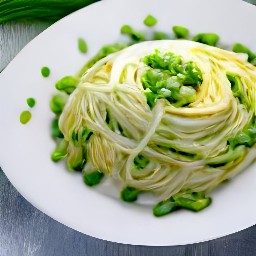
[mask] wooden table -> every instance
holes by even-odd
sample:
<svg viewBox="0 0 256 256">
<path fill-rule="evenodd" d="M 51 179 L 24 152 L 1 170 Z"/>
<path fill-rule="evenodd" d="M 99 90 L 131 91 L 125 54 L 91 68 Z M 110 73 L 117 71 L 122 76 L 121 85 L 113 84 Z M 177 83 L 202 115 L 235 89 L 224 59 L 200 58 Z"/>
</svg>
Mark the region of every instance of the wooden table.
<svg viewBox="0 0 256 256">
<path fill-rule="evenodd" d="M 67 227 L 57 222 L 35 208 L 21 196 L 8 180 L 3 171 L 0 168 L 0 256 L 75 256 L 80 255 L 93 256 L 191 256 L 256 256 L 256 225 L 250 228 L 240 232 L 218 239 L 202 243 L 184 246 L 162 247 L 153 247 L 124 245 L 101 240 L 82 234 Z M 0 25 L 0 71 L 2 71 L 6 66 L 28 42 L 50 25 L 50 22 L 11 22 L 4 25 Z M 246 1 L 256 4 L 256 0 Z"/>
</svg>

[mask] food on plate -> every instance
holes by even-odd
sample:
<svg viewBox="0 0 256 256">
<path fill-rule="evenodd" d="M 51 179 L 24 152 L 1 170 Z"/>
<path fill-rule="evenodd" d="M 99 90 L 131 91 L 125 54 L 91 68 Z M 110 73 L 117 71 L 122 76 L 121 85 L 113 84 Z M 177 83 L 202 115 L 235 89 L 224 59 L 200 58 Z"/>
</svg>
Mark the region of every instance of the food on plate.
<svg viewBox="0 0 256 256">
<path fill-rule="evenodd" d="M 50 75 L 50 71 L 49 67 L 45 66 L 41 68 L 41 75 L 46 78 L 47 77 Z"/>
<path fill-rule="evenodd" d="M 24 111 L 22 111 L 20 115 L 20 123 L 23 124 L 27 124 L 30 120 L 32 117 L 32 115 L 30 111 L 26 110 Z"/>
<path fill-rule="evenodd" d="M 33 108 L 35 106 L 36 102 L 36 100 L 34 98 L 30 97 L 31 98 L 27 98 L 26 103 L 27 101 L 27 105 L 31 108 Z"/>
<path fill-rule="evenodd" d="M 65 157 L 69 169 L 84 172 L 84 183 L 90 186 L 100 183 L 104 177 L 112 179 L 122 184 L 121 198 L 126 201 L 135 201 L 142 193 L 151 192 L 161 201 L 152 209 L 155 216 L 161 216 L 181 208 L 198 211 L 208 206 L 212 202 L 208 196 L 211 191 L 223 182 L 232 178 L 241 172 L 255 159 L 256 125 L 256 89 L 255 85 L 256 75 L 256 68 L 247 61 L 247 55 L 228 51 L 201 43 L 184 40 L 162 40 L 160 41 L 149 41 L 136 44 L 111 54 L 98 61 L 82 75 L 81 79 L 74 77 L 65 77 L 56 84 L 56 89 L 67 91 L 68 95 L 52 98 L 52 107 L 58 115 L 54 128 L 60 139 L 52 158 L 55 162 Z"/>
</svg>

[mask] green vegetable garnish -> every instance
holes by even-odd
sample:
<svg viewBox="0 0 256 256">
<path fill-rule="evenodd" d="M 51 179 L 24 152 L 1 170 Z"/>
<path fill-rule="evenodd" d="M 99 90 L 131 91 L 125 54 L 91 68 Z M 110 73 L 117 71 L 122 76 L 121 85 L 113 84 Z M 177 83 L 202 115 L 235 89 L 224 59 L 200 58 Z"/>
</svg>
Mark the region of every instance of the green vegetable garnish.
<svg viewBox="0 0 256 256">
<path fill-rule="evenodd" d="M 26 110 L 22 112 L 21 111 L 20 118 L 20 122 L 23 124 L 25 124 L 29 122 L 32 116 L 31 112 L 30 112 Z"/>
<path fill-rule="evenodd" d="M 176 37 L 176 38 L 181 39 L 188 39 L 189 37 L 189 30 L 186 28 L 182 26 L 173 26 L 173 28 L 172 29 Z"/>
<path fill-rule="evenodd" d="M 62 112 L 65 105 L 66 101 L 65 97 L 62 95 L 58 94 L 53 96 L 50 102 L 50 107 L 53 113 L 57 114 L 55 115 L 60 115 Z"/>
<path fill-rule="evenodd" d="M 140 153 L 139 155 L 135 157 L 134 162 L 135 167 L 138 169 L 144 169 L 150 161 L 142 155 Z"/>
<path fill-rule="evenodd" d="M 149 15 L 143 20 L 145 21 L 143 21 L 145 25 L 150 27 L 156 25 L 157 24 L 157 20 L 154 16 L 150 15 Z"/>
<path fill-rule="evenodd" d="M 230 82 L 231 86 L 231 89 L 233 93 L 234 97 L 236 97 L 238 98 L 240 103 L 242 104 L 249 110 L 251 106 L 247 93 L 243 86 L 243 85 L 239 76 L 230 74 L 227 74 L 227 77 Z"/>
<path fill-rule="evenodd" d="M 77 85 L 79 81 L 78 78 L 71 76 L 66 76 L 64 77 L 58 81 L 55 85 L 56 89 L 62 91 L 66 92 L 67 94 L 71 94 L 76 88 Z"/>
<path fill-rule="evenodd" d="M 90 172 L 86 172 L 83 177 L 84 183 L 89 186 L 94 186 L 100 183 L 104 176 L 104 174 L 102 172 L 98 171 L 92 171 Z"/>
<path fill-rule="evenodd" d="M 61 131 L 60 131 L 58 123 L 59 119 L 57 118 L 56 118 L 52 121 L 51 126 L 51 133 L 52 137 L 56 139 L 57 138 L 62 138 L 64 137 Z"/>
<path fill-rule="evenodd" d="M 50 69 L 49 68 L 45 66 L 46 67 L 42 67 L 41 70 L 41 72 L 42 76 L 46 78 L 47 77 L 50 75 Z"/>
<path fill-rule="evenodd" d="M 240 53 L 244 53 L 248 55 L 248 60 L 249 62 L 253 62 L 254 63 L 256 59 L 256 54 L 255 54 L 247 47 L 242 44 L 238 43 L 234 44 L 232 51 L 233 50 L 235 52 Z"/>
<path fill-rule="evenodd" d="M 67 152 L 68 142 L 63 139 L 61 140 L 59 140 L 56 147 L 51 156 L 52 161 L 57 162 L 66 157 L 67 156 Z"/>
<path fill-rule="evenodd" d="M 37 101 L 33 98 L 27 98 L 26 102 L 27 100 L 27 105 L 32 108 L 35 106 L 36 102 Z"/>
<path fill-rule="evenodd" d="M 86 42 L 83 38 L 79 38 L 78 41 L 78 47 L 81 53 L 87 53 L 88 49 L 87 43 Z"/>
<path fill-rule="evenodd" d="M 183 63 L 181 56 L 177 56 L 170 52 L 163 54 L 156 50 L 154 54 L 148 55 L 144 58 L 144 63 L 150 67 L 150 69 L 144 72 L 141 77 L 141 81 L 143 86 L 145 90 L 145 95 L 147 99 L 148 104 L 151 108 L 155 105 L 157 98 L 164 98 L 177 107 L 180 107 L 186 105 L 195 101 L 196 97 L 196 89 L 202 82 L 202 76 L 201 72 L 197 66 L 196 63 L 192 62 Z"/>
<path fill-rule="evenodd" d="M 158 204 L 154 206 L 153 210 L 153 214 L 157 217 L 160 217 L 168 214 L 181 208 L 172 198 L 171 199 L 167 199 L 166 201 L 159 202 Z"/>
<path fill-rule="evenodd" d="M 136 188 L 131 187 L 127 186 L 129 187 L 124 188 L 121 193 L 121 199 L 124 201 L 129 202 L 133 202 L 137 200 L 139 192 Z"/>
<path fill-rule="evenodd" d="M 211 33 L 201 33 L 197 35 L 193 38 L 194 41 L 209 45 L 210 46 L 216 46 L 216 45 L 219 40 L 219 36 L 217 34 Z"/>
<path fill-rule="evenodd" d="M 154 32 L 153 36 L 153 40 L 165 40 L 170 39 L 170 37 L 167 33 L 158 31 L 157 31 L 155 32 Z"/>
<path fill-rule="evenodd" d="M 183 196 L 173 196 L 173 198 L 176 204 L 181 207 L 190 210 L 197 212 L 200 211 L 210 205 L 211 201 L 211 198 L 197 198 L 191 197 L 193 196 L 188 197 L 185 195 Z"/>
<path fill-rule="evenodd" d="M 103 58 L 113 53 L 121 50 L 127 47 L 128 46 L 123 44 L 117 43 L 116 44 L 108 45 L 103 46 L 96 55 L 89 60 L 83 67 L 79 72 L 77 76 L 80 77 L 90 68 L 98 61 Z"/>
<path fill-rule="evenodd" d="M 122 34 L 125 34 L 129 35 L 132 40 L 136 42 L 144 41 L 145 39 L 145 35 L 141 33 L 134 30 L 131 26 L 127 25 L 123 25 L 120 30 Z"/>
</svg>

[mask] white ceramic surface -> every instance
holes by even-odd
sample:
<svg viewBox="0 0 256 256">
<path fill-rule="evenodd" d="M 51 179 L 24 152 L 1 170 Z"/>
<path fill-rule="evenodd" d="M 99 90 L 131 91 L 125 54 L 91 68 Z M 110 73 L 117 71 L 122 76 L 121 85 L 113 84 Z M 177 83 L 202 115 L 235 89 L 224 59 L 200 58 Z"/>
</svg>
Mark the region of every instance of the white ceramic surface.
<svg viewBox="0 0 256 256">
<path fill-rule="evenodd" d="M 55 81 L 67 74 L 74 74 L 103 44 L 115 42 L 120 38 L 119 29 L 124 24 L 129 24 L 140 30 L 146 29 L 142 21 L 148 13 L 157 17 L 159 22 L 154 29 L 169 32 L 173 25 L 182 25 L 189 28 L 192 34 L 203 32 L 215 32 L 219 34 L 223 43 L 228 45 L 237 42 L 242 42 L 256 51 L 256 37 L 254 32 L 256 21 L 256 8 L 248 4 L 239 1 L 173 0 L 108 0 L 94 4 L 63 19 L 52 26 L 27 45 L 0 75 L 0 86 L 1 90 L 0 99 L 0 165 L 12 183 L 24 197 L 36 207 L 56 220 L 72 228 L 89 235 L 106 240 L 130 244 L 151 245 L 176 245 L 192 243 L 208 240 L 230 234 L 251 226 L 256 223 L 256 208 L 255 204 L 256 192 L 256 179 L 255 164 L 234 180 L 218 189 L 212 193 L 213 204 L 202 212 L 196 214 L 188 211 L 180 211 L 163 218 L 154 218 L 150 208 L 146 206 L 125 203 L 91 189 L 84 186 L 80 175 L 68 173 L 63 164 L 53 164 L 49 156 L 54 148 L 54 143 L 50 137 L 49 130 L 50 121 L 53 116 L 49 109 L 49 100 L 55 91 L 54 86 Z M 21 111 L 27 109 L 26 102 L 26 97 L 33 97 L 37 100 L 37 104 L 31 111 L 33 115 L 31 122 L 26 125 L 19 124 L 19 115 Z M 89 46 L 89 53 L 85 55 L 78 52 L 77 45 L 78 36 L 85 38 Z M 40 72 L 41 67 L 45 65 L 51 67 L 51 76 L 43 79 Z"/>
</svg>

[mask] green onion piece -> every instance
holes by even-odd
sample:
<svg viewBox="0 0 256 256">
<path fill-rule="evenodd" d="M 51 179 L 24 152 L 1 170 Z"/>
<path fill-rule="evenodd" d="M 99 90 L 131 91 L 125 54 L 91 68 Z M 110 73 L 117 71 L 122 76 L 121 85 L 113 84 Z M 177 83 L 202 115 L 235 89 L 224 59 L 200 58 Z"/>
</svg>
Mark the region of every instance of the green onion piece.
<svg viewBox="0 0 256 256">
<path fill-rule="evenodd" d="M 58 124 L 59 120 L 58 118 L 54 118 L 56 119 L 52 120 L 51 127 L 51 134 L 53 138 L 64 138 L 64 136 L 61 131 L 60 132 L 59 126 Z"/>
<path fill-rule="evenodd" d="M 32 108 L 35 106 L 36 102 L 37 101 L 33 98 L 27 98 L 27 100 L 26 101 L 28 106 Z"/>
<path fill-rule="evenodd" d="M 28 111 L 27 110 L 22 112 L 21 111 L 20 118 L 20 122 L 23 124 L 25 124 L 29 122 L 32 116 L 32 114 Z"/>
<path fill-rule="evenodd" d="M 211 33 L 201 33 L 197 35 L 193 38 L 194 41 L 209 45 L 210 46 L 216 46 L 216 45 L 219 40 L 219 36 L 217 34 Z"/>
<path fill-rule="evenodd" d="M 50 69 L 47 67 L 45 66 L 41 68 L 41 72 L 42 76 L 46 78 L 47 77 L 50 75 Z"/>
<path fill-rule="evenodd" d="M 79 38 L 78 41 L 78 49 L 79 49 L 81 53 L 87 53 L 88 49 L 88 47 L 86 42 L 83 38 Z"/>
<path fill-rule="evenodd" d="M 180 207 L 176 202 L 175 202 L 171 199 L 167 199 L 167 200 L 160 202 L 156 205 L 155 205 L 153 209 L 153 213 L 156 217 L 160 217 L 168 214 L 181 208 Z"/>
<path fill-rule="evenodd" d="M 139 191 L 136 188 L 130 187 L 129 186 L 125 188 L 121 191 L 121 199 L 124 201 L 129 202 L 133 202 L 137 200 Z"/>
<path fill-rule="evenodd" d="M 189 30 L 187 28 L 180 26 L 173 26 L 172 30 L 173 30 L 174 33 L 176 38 L 181 39 L 188 39 L 189 37 Z"/>
<path fill-rule="evenodd" d="M 66 157 L 67 156 L 67 152 L 68 142 L 63 139 L 58 142 L 56 147 L 51 156 L 52 161 L 57 162 Z"/>
<path fill-rule="evenodd" d="M 84 183 L 89 186 L 94 186 L 100 183 L 104 176 L 104 173 L 101 172 L 97 170 L 95 171 L 86 172 L 83 177 Z"/>
<path fill-rule="evenodd" d="M 56 89 L 62 91 L 66 92 L 67 94 L 71 94 L 76 88 L 77 85 L 79 81 L 76 77 L 70 76 L 66 76 L 64 77 L 58 81 L 55 85 Z"/>
<path fill-rule="evenodd" d="M 58 94 L 53 96 L 50 102 L 50 107 L 53 113 L 57 115 L 61 114 L 65 105 L 66 101 L 64 97 L 64 96 Z"/>
<path fill-rule="evenodd" d="M 157 20 L 154 16 L 150 15 L 148 15 L 144 20 L 143 22 L 145 25 L 150 27 L 156 25 L 157 24 Z"/>
<path fill-rule="evenodd" d="M 253 61 L 254 64 L 256 56 L 248 47 L 247 47 L 242 44 L 238 43 L 234 44 L 234 45 L 232 50 L 237 53 L 244 53 L 248 55 L 248 61 L 251 62 Z"/>
</svg>

